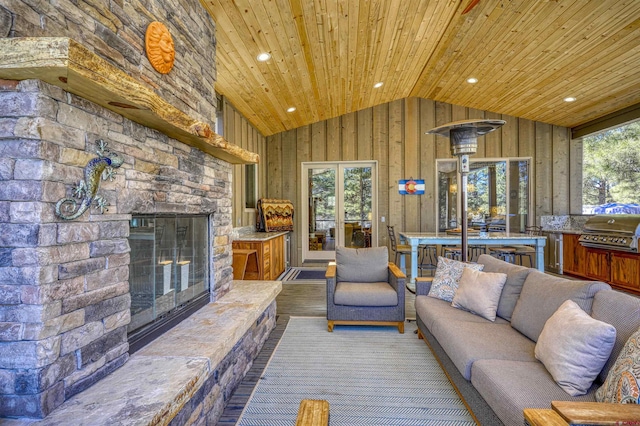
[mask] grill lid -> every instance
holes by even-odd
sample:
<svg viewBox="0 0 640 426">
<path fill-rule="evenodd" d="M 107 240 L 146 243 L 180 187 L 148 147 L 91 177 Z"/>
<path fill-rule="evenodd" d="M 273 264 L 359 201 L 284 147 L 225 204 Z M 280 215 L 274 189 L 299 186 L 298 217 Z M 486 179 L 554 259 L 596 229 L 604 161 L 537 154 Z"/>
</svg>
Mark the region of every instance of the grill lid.
<svg viewBox="0 0 640 426">
<path fill-rule="evenodd" d="M 585 224 L 584 229 L 585 232 L 594 233 L 613 233 L 626 234 L 634 236 L 640 235 L 640 215 L 636 214 L 619 214 L 617 215 L 596 215 L 589 218 Z"/>
</svg>

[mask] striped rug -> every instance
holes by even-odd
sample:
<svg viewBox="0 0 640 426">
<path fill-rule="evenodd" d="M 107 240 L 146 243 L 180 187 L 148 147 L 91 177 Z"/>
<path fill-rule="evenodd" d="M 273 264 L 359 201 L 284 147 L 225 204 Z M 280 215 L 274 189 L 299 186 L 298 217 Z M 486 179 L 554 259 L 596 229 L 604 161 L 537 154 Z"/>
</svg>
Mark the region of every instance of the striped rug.
<svg viewBox="0 0 640 426">
<path fill-rule="evenodd" d="M 387 426 L 416 425 L 424 426 L 475 425 L 474 421 L 425 343 L 414 334 L 415 323 L 406 324 L 405 334 L 400 335 L 394 327 L 336 326 L 333 333 L 328 333 L 325 318 L 292 317 L 277 348 L 267 366 L 237 424 L 241 426 L 290 426 L 294 424 L 301 399 L 324 399 L 330 403 L 330 426 L 382 425 Z"/>
<path fill-rule="evenodd" d="M 278 281 L 293 281 L 310 282 L 325 281 L 326 266 L 324 267 L 291 267 L 286 270 L 278 277 Z"/>
</svg>

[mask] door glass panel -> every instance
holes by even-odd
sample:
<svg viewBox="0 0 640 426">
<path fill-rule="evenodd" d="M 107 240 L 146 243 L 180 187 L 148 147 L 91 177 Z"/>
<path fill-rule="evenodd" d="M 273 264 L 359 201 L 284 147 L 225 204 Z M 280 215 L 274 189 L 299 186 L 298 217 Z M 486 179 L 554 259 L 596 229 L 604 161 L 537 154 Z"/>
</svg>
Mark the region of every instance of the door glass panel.
<svg viewBox="0 0 640 426">
<path fill-rule="evenodd" d="M 344 246 L 357 248 L 364 247 L 371 247 L 372 196 L 372 171 L 371 167 L 346 167 L 344 170 L 344 190 L 343 194 L 344 216 Z"/>
<path fill-rule="evenodd" d="M 498 231 L 523 232 L 528 224 L 530 207 L 529 159 L 515 159 L 486 160 L 482 159 L 471 160 L 467 186 L 468 226 L 484 231 Z M 458 165 L 457 160 L 438 160 L 437 165 L 438 199 L 438 229 L 442 231 L 460 226 L 458 191 Z"/>
<path fill-rule="evenodd" d="M 529 214 L 529 195 L 530 191 L 529 172 L 529 160 L 509 160 L 510 192 L 509 195 L 510 231 L 524 233 L 528 224 Z"/>
<path fill-rule="evenodd" d="M 308 212 L 309 218 L 308 222 L 309 224 L 308 243 L 309 251 L 331 251 L 335 250 L 336 206 L 336 170 L 333 168 L 313 168 L 308 170 L 309 199 Z"/>
<path fill-rule="evenodd" d="M 468 184 L 468 210 L 470 223 L 490 231 L 502 231 L 506 230 L 506 162 L 502 161 L 479 161 L 470 163 L 470 168 Z"/>
<path fill-rule="evenodd" d="M 437 180 L 438 184 L 438 225 L 439 231 L 443 231 L 458 227 L 458 205 L 457 201 L 458 191 L 457 168 L 457 162 L 455 161 L 444 161 L 438 162 L 438 176 Z"/>
</svg>

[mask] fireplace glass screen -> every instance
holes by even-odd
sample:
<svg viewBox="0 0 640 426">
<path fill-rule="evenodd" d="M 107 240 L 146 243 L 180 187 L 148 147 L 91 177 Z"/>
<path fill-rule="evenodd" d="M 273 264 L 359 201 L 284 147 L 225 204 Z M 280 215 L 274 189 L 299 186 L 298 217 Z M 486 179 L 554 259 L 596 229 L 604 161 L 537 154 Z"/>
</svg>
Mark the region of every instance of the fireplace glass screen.
<svg viewBox="0 0 640 426">
<path fill-rule="evenodd" d="M 208 269 L 208 216 L 162 216 L 134 215 L 131 220 L 129 241 L 131 250 L 130 272 L 131 312 L 131 321 L 128 329 L 131 343 L 131 336 L 148 333 L 149 329 L 178 315 L 196 301 L 208 301 L 209 278 Z"/>
</svg>

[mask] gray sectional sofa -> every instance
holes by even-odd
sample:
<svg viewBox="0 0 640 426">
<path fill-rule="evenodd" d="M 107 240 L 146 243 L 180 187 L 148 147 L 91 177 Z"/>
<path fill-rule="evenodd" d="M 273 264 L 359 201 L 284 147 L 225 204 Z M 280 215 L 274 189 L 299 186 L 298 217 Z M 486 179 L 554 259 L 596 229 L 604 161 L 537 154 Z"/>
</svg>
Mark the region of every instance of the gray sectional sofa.
<svg viewBox="0 0 640 426">
<path fill-rule="evenodd" d="M 507 273 L 507 280 L 502 290 L 495 323 L 467 311 L 455 308 L 449 302 L 428 296 L 431 279 L 417 279 L 415 307 L 420 337 L 425 338 L 459 388 L 474 410 L 478 407 L 480 423 L 494 425 L 500 421 L 506 425 L 522 425 L 524 408 L 550 408 L 552 400 L 585 401 L 595 402 L 595 392 L 605 379 L 608 372 L 628 338 L 640 327 L 640 298 L 620 292 L 601 282 L 569 280 L 561 277 L 545 274 L 533 269 L 510 264 L 484 254 L 477 261 L 484 265 L 484 272 Z M 545 367 L 534 355 L 535 345 L 547 320 L 569 298 L 594 318 L 614 326 L 616 330 L 615 344 L 609 359 L 586 395 L 572 397 L 557 384 Z"/>
</svg>

